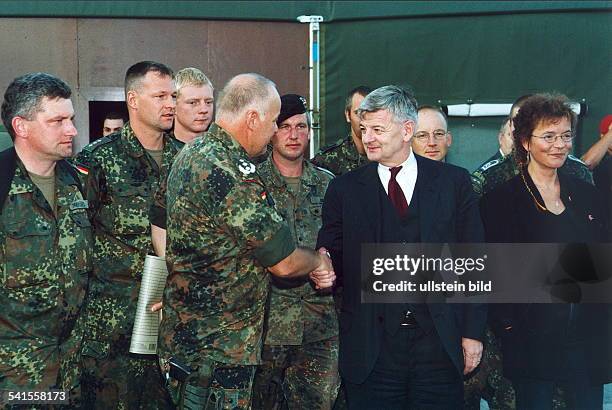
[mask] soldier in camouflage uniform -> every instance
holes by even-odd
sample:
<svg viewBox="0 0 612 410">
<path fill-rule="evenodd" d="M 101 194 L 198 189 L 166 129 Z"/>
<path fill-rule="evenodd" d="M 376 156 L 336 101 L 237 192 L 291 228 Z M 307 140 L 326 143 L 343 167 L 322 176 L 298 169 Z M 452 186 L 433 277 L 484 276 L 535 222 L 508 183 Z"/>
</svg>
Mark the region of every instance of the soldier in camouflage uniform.
<svg viewBox="0 0 612 410">
<path fill-rule="evenodd" d="M 361 141 L 361 133 L 357 111 L 361 102 L 371 90 L 369 87 L 359 86 L 350 91 L 347 96 L 345 103 L 345 114 L 346 122 L 350 124 L 351 132 L 347 138 L 336 143 L 324 149 L 315 156 L 311 161 L 315 165 L 329 170 L 338 176 L 364 165 L 368 162 L 363 145 Z"/>
<path fill-rule="evenodd" d="M 72 155 L 72 142 L 77 133 L 72 121 L 74 116 L 70 88 L 60 79 L 44 73 L 33 73 L 16 78 L 7 88 L 2 106 L 2 120 L 14 143 L 14 147 L 0 154 L 0 265 L 0 296 L 2 303 L 0 314 L 0 390 L 40 390 L 59 389 L 69 392 L 71 405 L 79 405 L 79 390 L 80 352 L 83 335 L 83 319 L 82 310 L 91 267 L 91 249 L 93 241 L 87 203 L 84 199 L 76 170 L 64 160 Z"/>
<path fill-rule="evenodd" d="M 216 121 L 205 135 L 186 145 L 176 158 L 168 179 L 167 207 L 168 217 L 167 258 L 171 268 L 164 294 L 164 315 L 160 328 L 160 356 L 170 379 L 169 388 L 179 408 L 230 409 L 250 409 L 252 382 L 256 365 L 260 363 L 265 305 L 268 297 L 268 280 L 266 268 L 275 275 L 298 278 L 312 271 L 311 277 L 319 287 L 331 287 L 334 278 L 329 257 L 305 248 L 296 248 L 289 228 L 274 207 L 273 202 L 250 158 L 262 152 L 276 130 L 276 121 L 280 108 L 280 100 L 273 82 L 257 74 L 242 74 L 231 79 L 221 93 Z"/>
<path fill-rule="evenodd" d="M 214 99 L 213 94 L 214 90 L 211 82 L 202 71 L 190 67 L 179 70 L 174 77 L 176 92 L 176 108 L 174 128 L 172 134 L 180 148 L 186 143 L 192 140 L 207 130 L 212 121 L 214 110 Z M 166 232 L 166 202 L 167 178 L 170 167 L 164 169 L 160 178 L 159 189 L 155 192 L 150 214 L 153 246 L 157 255 L 161 257 L 165 256 Z"/>
<path fill-rule="evenodd" d="M 338 322 L 331 293 L 317 292 L 307 280 L 285 281 L 272 277 L 266 322 L 261 366 L 257 369 L 254 385 L 254 409 L 331 409 L 339 386 L 338 363 Z M 280 213 L 288 223 L 296 245 L 314 248 L 318 232 L 321 226 L 321 207 L 327 186 L 333 177 L 331 172 L 314 166 L 304 159 L 304 153 L 308 145 L 310 125 L 304 98 L 294 94 L 281 96 L 281 112 L 277 121 L 279 128 L 272 140 L 273 153 L 258 169 Z"/>
<path fill-rule="evenodd" d="M 94 273 L 89 290 L 87 333 L 83 354 L 84 367 L 83 388 L 87 407 L 108 408 L 165 408 L 169 403 L 161 378 L 157 357 L 131 354 L 129 349 L 145 256 L 153 251 L 151 240 L 149 215 L 153 194 L 158 188 L 160 176 L 170 165 L 179 149 L 178 143 L 165 132 L 171 128 L 175 104 L 172 71 L 163 64 L 145 61 L 134 65 L 126 72 L 126 98 L 130 121 L 118 132 L 102 138 L 85 147 L 77 159 L 81 170 L 87 172 L 86 187 L 93 212 L 95 232 Z"/>
</svg>

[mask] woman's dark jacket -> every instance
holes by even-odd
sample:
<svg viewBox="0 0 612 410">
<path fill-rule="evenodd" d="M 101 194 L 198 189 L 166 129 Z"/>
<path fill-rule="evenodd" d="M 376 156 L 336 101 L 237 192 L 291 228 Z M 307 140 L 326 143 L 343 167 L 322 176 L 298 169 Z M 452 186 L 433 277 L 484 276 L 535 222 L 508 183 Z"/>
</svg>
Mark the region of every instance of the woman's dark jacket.
<svg viewBox="0 0 612 410">
<path fill-rule="evenodd" d="M 569 341 L 575 341 L 581 345 L 580 351 L 586 354 L 585 364 L 588 377 L 595 383 L 605 383 L 612 380 L 612 319 L 611 304 L 535 304 L 491 305 L 490 310 L 491 326 L 501 336 L 504 368 L 504 373 L 508 378 L 524 377 L 545 380 L 563 380 L 569 378 L 567 366 Z M 520 174 L 493 190 L 482 198 L 480 204 L 486 241 L 492 243 L 593 243 L 610 242 L 610 230 L 606 210 L 594 186 L 572 177 L 559 175 L 562 200 L 566 208 L 560 217 L 538 209 L 532 196 L 526 188 L 527 183 L 538 202 L 545 204 L 529 175 L 525 170 L 525 183 Z M 574 264 L 579 274 L 590 274 L 581 262 Z"/>
</svg>

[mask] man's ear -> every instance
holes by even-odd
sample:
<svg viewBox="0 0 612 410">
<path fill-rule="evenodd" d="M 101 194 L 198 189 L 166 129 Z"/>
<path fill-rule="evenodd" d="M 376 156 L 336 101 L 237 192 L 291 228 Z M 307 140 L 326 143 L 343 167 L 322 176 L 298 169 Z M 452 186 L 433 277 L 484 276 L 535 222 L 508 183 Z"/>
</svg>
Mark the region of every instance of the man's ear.
<svg viewBox="0 0 612 410">
<path fill-rule="evenodd" d="M 452 144 L 452 134 L 449 130 L 447 133 L 447 145 L 449 148 Z"/>
<path fill-rule="evenodd" d="M 348 110 L 345 109 L 345 116 L 346 122 L 350 124 L 350 109 Z"/>
<path fill-rule="evenodd" d="M 246 125 L 249 130 L 252 130 L 256 128 L 258 123 L 260 120 L 259 116 L 259 112 L 256 110 L 248 110 L 246 114 Z"/>
<path fill-rule="evenodd" d="M 135 110 L 138 108 L 138 94 L 135 90 L 131 90 L 127 92 L 126 104 L 131 108 Z"/>
<path fill-rule="evenodd" d="M 415 122 L 411 120 L 407 120 L 402 123 L 403 135 L 403 140 L 408 143 L 411 139 L 414 133 L 415 129 Z"/>
<path fill-rule="evenodd" d="M 11 125 L 14 131 L 16 137 L 25 138 L 27 138 L 27 125 L 26 121 L 23 117 L 15 116 L 11 121 Z"/>
</svg>

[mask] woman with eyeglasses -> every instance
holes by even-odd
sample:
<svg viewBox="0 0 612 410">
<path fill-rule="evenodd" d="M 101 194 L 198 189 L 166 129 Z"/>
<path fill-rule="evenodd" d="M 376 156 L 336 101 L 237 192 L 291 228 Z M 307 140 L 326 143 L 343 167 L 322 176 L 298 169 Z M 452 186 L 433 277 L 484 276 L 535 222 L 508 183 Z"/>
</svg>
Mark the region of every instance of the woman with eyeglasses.
<svg viewBox="0 0 612 410">
<path fill-rule="evenodd" d="M 607 217 L 609 210 L 604 209 L 595 188 L 588 183 L 556 172 L 566 161 L 571 149 L 577 119 L 565 96 L 538 94 L 527 98 L 514 120 L 514 139 L 520 171 L 518 175 L 485 195 L 481 201 L 481 212 L 487 241 L 493 243 L 580 243 L 609 242 L 610 232 Z M 515 388 L 517 409 L 552 409 L 553 393 L 558 385 L 564 393 L 563 400 L 570 409 L 603 409 L 603 384 L 610 380 L 612 340 L 610 336 L 610 308 L 606 306 L 573 303 L 553 304 L 490 305 L 492 327 L 501 335 L 504 372 Z"/>
</svg>

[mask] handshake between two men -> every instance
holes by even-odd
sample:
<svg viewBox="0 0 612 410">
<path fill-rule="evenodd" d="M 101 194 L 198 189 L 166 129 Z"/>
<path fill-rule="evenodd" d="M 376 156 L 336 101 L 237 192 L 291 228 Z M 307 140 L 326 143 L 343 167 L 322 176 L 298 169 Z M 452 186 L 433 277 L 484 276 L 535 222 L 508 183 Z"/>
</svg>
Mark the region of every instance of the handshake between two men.
<svg viewBox="0 0 612 410">
<path fill-rule="evenodd" d="M 314 284 L 316 289 L 323 289 L 330 288 L 334 285 L 336 278 L 328 251 L 323 247 L 321 247 L 316 254 L 312 253 L 307 253 L 305 254 L 310 255 L 313 260 L 315 256 L 319 258 L 318 266 L 308 274 Z M 291 272 L 300 270 L 301 266 L 294 266 L 290 271 L 284 270 L 288 268 L 285 266 L 278 267 L 281 263 L 298 265 L 296 261 L 290 259 L 295 253 L 303 250 L 303 248 L 297 248 L 291 255 L 277 264 L 269 268 L 269 271 L 276 276 L 285 277 L 294 277 Z M 162 309 L 163 304 L 161 301 L 150 306 L 151 312 L 155 312 Z M 300 256 L 299 261 L 304 261 L 304 258 Z M 283 274 L 286 272 L 290 272 L 289 274 Z"/>
</svg>

